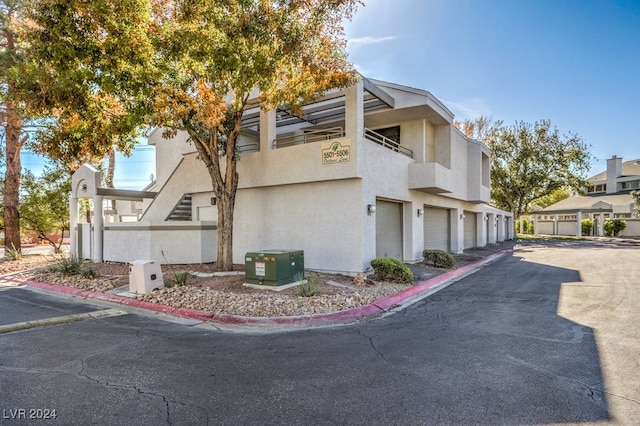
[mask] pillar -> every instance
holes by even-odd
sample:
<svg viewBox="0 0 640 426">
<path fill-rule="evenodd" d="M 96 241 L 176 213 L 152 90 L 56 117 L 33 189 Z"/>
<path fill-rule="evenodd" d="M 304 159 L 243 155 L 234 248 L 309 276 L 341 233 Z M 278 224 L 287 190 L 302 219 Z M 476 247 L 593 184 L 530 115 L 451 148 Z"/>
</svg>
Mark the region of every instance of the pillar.
<svg viewBox="0 0 640 426">
<path fill-rule="evenodd" d="M 598 226 L 598 236 L 604 236 L 604 213 L 601 212 L 599 215 Z"/>
<path fill-rule="evenodd" d="M 78 234 L 77 227 L 79 219 L 79 213 L 78 198 L 70 196 L 69 203 L 69 214 L 70 212 L 69 231 L 70 253 L 73 256 L 80 257 L 80 253 L 78 253 Z"/>
<path fill-rule="evenodd" d="M 93 235 L 93 261 L 98 262 L 102 262 L 103 260 L 103 196 L 99 195 L 95 195 L 93 199 L 94 206 L 93 221 L 93 228 L 94 226 Z"/>
<path fill-rule="evenodd" d="M 464 250 L 464 213 L 462 209 L 457 209 L 453 208 L 455 209 L 450 209 L 450 225 L 451 223 L 450 231 L 451 253 L 462 253 Z"/>
<path fill-rule="evenodd" d="M 360 139 L 364 131 L 364 105 L 363 82 L 361 79 L 359 81 L 345 90 L 345 136 L 351 140 L 353 145 L 356 145 Z"/>
<path fill-rule="evenodd" d="M 263 152 L 273 148 L 273 142 L 276 137 L 276 110 L 272 109 L 264 112 L 261 108 L 260 113 L 260 117 L 259 150 Z"/>
<path fill-rule="evenodd" d="M 578 237 L 582 237 L 582 229 L 581 225 L 582 217 L 582 212 L 578 210 L 576 219 L 577 223 L 576 236 Z"/>
</svg>

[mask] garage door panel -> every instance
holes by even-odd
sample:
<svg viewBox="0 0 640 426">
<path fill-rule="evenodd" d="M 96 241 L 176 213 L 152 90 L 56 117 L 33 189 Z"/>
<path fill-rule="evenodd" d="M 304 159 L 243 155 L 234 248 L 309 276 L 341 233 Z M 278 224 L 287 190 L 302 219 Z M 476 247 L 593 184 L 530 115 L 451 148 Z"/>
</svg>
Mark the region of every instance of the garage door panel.
<svg viewBox="0 0 640 426">
<path fill-rule="evenodd" d="M 476 213 L 464 211 L 464 249 L 470 249 L 476 247 L 476 243 L 477 229 Z"/>
<path fill-rule="evenodd" d="M 391 257 L 399 260 L 403 260 L 402 221 L 402 204 L 391 202 L 377 200 L 376 205 L 376 257 Z"/>
<path fill-rule="evenodd" d="M 450 246 L 449 242 L 450 234 L 450 215 L 449 210 L 445 209 L 433 208 L 425 207 L 424 222 L 424 249 L 438 249 L 448 251 Z"/>
</svg>

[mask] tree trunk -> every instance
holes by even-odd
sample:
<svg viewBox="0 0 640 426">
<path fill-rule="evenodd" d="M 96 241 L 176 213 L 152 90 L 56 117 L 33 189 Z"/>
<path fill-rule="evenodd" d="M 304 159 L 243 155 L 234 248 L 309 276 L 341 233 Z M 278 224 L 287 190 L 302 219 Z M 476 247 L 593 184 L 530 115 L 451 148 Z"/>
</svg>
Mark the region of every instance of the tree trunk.
<svg viewBox="0 0 640 426">
<path fill-rule="evenodd" d="M 232 250 L 233 238 L 233 216 L 235 200 L 235 193 L 232 194 L 225 194 L 221 197 L 218 197 L 217 204 L 218 209 L 217 250 L 216 271 L 233 271 L 233 254 Z"/>
<path fill-rule="evenodd" d="M 21 178 L 21 169 L 20 150 L 22 145 L 21 138 L 23 123 L 21 118 L 12 107 L 6 105 L 6 164 L 3 201 L 4 209 L 5 245 L 6 249 L 21 250 L 19 212 L 19 190 Z"/>
</svg>

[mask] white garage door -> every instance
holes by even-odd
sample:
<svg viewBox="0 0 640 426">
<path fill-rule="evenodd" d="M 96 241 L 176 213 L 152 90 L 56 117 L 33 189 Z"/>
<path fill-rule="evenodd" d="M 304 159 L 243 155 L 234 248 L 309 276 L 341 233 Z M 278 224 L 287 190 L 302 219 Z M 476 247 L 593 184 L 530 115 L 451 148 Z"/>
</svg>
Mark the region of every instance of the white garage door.
<svg viewBox="0 0 640 426">
<path fill-rule="evenodd" d="M 554 233 L 554 222 L 552 221 L 538 221 L 537 225 L 539 229 L 535 229 L 535 230 L 537 234 L 549 235 L 553 235 Z"/>
<path fill-rule="evenodd" d="M 450 222 L 449 217 L 449 210 L 445 209 L 433 208 L 425 207 L 424 222 L 424 249 L 439 249 L 449 251 Z"/>
<path fill-rule="evenodd" d="M 391 257 L 399 260 L 403 260 L 402 222 L 402 204 L 391 202 L 377 200 L 376 205 L 376 257 Z"/>
<path fill-rule="evenodd" d="M 477 226 L 476 217 L 476 213 L 465 211 L 464 214 L 464 249 L 470 249 L 476 247 Z"/>
</svg>

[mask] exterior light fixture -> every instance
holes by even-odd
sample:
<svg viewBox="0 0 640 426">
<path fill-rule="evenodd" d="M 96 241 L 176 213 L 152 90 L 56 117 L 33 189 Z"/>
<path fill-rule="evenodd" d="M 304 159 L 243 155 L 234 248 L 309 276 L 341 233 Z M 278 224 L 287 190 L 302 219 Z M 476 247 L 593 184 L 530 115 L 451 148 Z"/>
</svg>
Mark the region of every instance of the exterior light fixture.
<svg viewBox="0 0 640 426">
<path fill-rule="evenodd" d="M 367 211 L 368 215 L 370 215 L 376 212 L 376 206 L 371 204 L 368 204 L 367 207 Z"/>
<path fill-rule="evenodd" d="M 460 220 L 463 220 L 465 218 L 465 214 L 463 213 L 461 213 L 460 216 Z"/>
<path fill-rule="evenodd" d="M 212 197 L 211 200 L 211 205 L 213 206 L 217 205 L 217 199 L 214 197 Z"/>
<path fill-rule="evenodd" d="M 418 217 L 422 217 L 424 213 L 424 210 L 419 208 L 417 210 L 417 215 Z"/>
<path fill-rule="evenodd" d="M 85 183 L 83 183 L 81 187 L 82 191 L 86 192 L 87 190 L 87 184 Z"/>
</svg>

